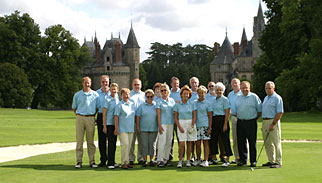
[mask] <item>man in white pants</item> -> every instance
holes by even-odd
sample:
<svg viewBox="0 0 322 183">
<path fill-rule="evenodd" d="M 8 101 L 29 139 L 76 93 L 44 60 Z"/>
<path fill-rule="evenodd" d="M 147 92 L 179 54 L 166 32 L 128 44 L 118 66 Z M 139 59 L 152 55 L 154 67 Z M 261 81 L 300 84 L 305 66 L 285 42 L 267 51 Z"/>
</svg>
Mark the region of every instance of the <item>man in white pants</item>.
<svg viewBox="0 0 322 183">
<path fill-rule="evenodd" d="M 265 145 L 266 153 L 268 157 L 269 162 L 262 165 L 264 166 L 270 166 L 270 168 L 282 168 L 282 154 L 281 139 L 281 135 L 280 120 L 284 111 L 283 110 L 283 101 L 280 95 L 275 92 L 275 85 L 273 81 L 268 81 L 265 85 L 265 90 L 267 95 L 264 99 L 262 106 L 262 119 L 263 117 L 262 129 L 263 139 L 266 139 Z"/>
<path fill-rule="evenodd" d="M 231 122 L 232 130 L 233 146 L 233 150 L 235 158 L 236 159 L 231 162 L 233 164 L 239 162 L 239 158 L 237 140 L 237 113 L 235 105 L 236 99 L 239 95 L 242 95 L 242 93 L 240 89 L 240 80 L 237 78 L 233 78 L 231 82 L 231 85 L 233 89 L 228 95 L 228 99 L 231 107 Z"/>
</svg>

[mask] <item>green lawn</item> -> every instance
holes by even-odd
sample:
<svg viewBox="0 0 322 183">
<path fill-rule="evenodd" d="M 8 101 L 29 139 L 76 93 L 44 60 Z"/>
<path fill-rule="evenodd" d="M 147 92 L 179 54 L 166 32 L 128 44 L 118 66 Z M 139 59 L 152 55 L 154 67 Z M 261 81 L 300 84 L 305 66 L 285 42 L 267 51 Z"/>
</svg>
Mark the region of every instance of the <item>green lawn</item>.
<svg viewBox="0 0 322 183">
<path fill-rule="evenodd" d="M 207 168 L 195 167 L 179 169 L 175 167 L 170 167 L 162 169 L 157 167 L 149 168 L 143 168 L 137 164 L 134 169 L 127 170 L 123 170 L 119 168 L 114 170 L 108 170 L 105 168 L 92 169 L 87 166 L 88 160 L 87 153 L 84 153 L 84 167 L 78 170 L 73 167 L 75 162 L 75 151 L 43 155 L 27 158 L 23 160 L 19 160 L 0 164 L 0 178 L 1 182 L 26 182 L 40 183 L 43 182 L 52 183 L 88 182 L 129 182 L 133 183 L 152 182 L 165 182 L 169 183 L 174 182 L 227 182 L 232 183 L 236 182 L 240 183 L 245 182 L 249 183 L 256 182 L 288 183 L 301 182 L 320 183 L 322 179 L 322 160 L 321 156 L 322 148 L 322 143 L 283 143 L 283 168 L 279 169 L 272 169 L 259 166 L 252 172 L 249 167 L 239 167 L 232 165 L 226 169 L 219 166 L 211 166 Z M 267 161 L 264 150 L 259 161 L 259 165 Z M 117 149 L 117 162 L 120 162 L 120 146 Z M 262 143 L 258 143 L 258 149 L 261 147 Z M 96 160 L 98 160 L 98 151 L 96 154 Z"/>
<path fill-rule="evenodd" d="M 71 111 L 54 111 L 36 110 L 14 109 L 8 109 L 0 108 L 0 147 L 25 144 L 38 144 L 54 142 L 68 142 L 75 141 L 75 114 Z M 282 139 L 293 139 L 322 140 L 322 113 L 313 113 L 299 112 L 297 113 L 285 113 L 282 119 Z M 261 130 L 261 120 L 259 120 L 258 127 L 258 139 L 262 139 Z"/>
</svg>

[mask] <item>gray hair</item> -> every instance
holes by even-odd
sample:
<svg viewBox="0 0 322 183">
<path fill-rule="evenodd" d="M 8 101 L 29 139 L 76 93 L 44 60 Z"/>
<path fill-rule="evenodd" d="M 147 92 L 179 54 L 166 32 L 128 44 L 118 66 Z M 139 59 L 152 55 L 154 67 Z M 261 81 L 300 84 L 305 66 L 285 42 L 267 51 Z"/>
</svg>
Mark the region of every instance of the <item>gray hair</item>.
<svg viewBox="0 0 322 183">
<path fill-rule="evenodd" d="M 215 90 L 218 88 L 222 88 L 224 93 L 226 88 L 225 85 L 221 82 L 217 82 L 215 85 Z"/>
<path fill-rule="evenodd" d="M 109 76 L 107 75 L 102 75 L 101 77 L 101 81 L 103 78 L 107 78 L 109 81 Z"/>
<path fill-rule="evenodd" d="M 201 91 L 207 93 L 208 90 L 207 89 L 205 86 L 202 85 L 198 87 L 197 92 Z"/>
<path fill-rule="evenodd" d="M 189 81 L 190 86 L 191 84 L 191 80 L 194 79 L 198 81 L 199 84 L 199 79 L 196 77 L 191 77 Z"/>
<path fill-rule="evenodd" d="M 272 81 L 267 81 L 265 85 L 265 88 L 267 84 L 268 86 L 268 84 L 272 86 L 274 89 L 275 87 L 275 83 Z"/>
</svg>

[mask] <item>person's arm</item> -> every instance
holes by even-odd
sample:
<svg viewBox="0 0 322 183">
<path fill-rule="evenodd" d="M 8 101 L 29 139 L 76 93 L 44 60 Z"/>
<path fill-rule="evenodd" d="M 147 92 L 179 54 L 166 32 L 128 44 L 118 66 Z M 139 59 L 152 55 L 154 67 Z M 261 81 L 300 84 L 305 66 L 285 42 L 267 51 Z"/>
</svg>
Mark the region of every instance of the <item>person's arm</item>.
<svg viewBox="0 0 322 183">
<path fill-rule="evenodd" d="M 159 133 L 162 134 L 164 130 L 162 127 L 161 122 L 161 109 L 159 108 L 156 109 L 157 114 L 157 118 L 159 130 Z"/>
<path fill-rule="evenodd" d="M 258 120 L 261 116 L 262 112 L 258 112 L 257 119 Z"/>
<path fill-rule="evenodd" d="M 174 119 L 177 126 L 177 127 L 181 133 L 184 133 L 184 131 L 179 122 L 178 117 L 178 112 L 174 111 Z"/>
<path fill-rule="evenodd" d="M 212 117 L 213 113 L 210 111 L 209 113 L 208 111 L 208 129 L 207 133 L 210 134 L 211 134 L 212 128 Z"/>
<path fill-rule="evenodd" d="M 140 116 L 136 116 L 136 126 L 137 130 L 136 128 L 138 134 L 139 132 L 140 134 Z"/>
<path fill-rule="evenodd" d="M 231 113 L 231 112 L 230 108 L 226 108 L 228 109 L 225 109 L 225 119 L 223 128 L 223 132 L 225 132 L 226 131 L 228 127 L 229 117 Z"/>
<path fill-rule="evenodd" d="M 106 135 L 107 133 L 107 129 L 106 124 L 107 126 L 106 121 L 106 117 L 108 116 L 106 116 L 108 109 L 107 108 L 103 108 L 103 119 L 102 117 L 103 123 L 103 131 Z"/>
<path fill-rule="evenodd" d="M 118 126 L 119 120 L 119 116 L 118 115 L 114 115 L 114 119 L 115 127 L 114 135 L 118 135 L 119 133 L 119 124 Z"/>
<path fill-rule="evenodd" d="M 76 109 L 73 109 L 74 114 L 76 115 Z"/>
<path fill-rule="evenodd" d="M 196 110 L 195 110 L 191 113 L 193 113 L 192 124 L 192 128 L 193 128 L 196 122 Z"/>
<path fill-rule="evenodd" d="M 277 113 L 272 123 L 269 128 L 270 132 L 271 131 L 275 128 L 274 127 L 278 122 L 281 118 L 283 114 L 284 113 Z"/>
</svg>

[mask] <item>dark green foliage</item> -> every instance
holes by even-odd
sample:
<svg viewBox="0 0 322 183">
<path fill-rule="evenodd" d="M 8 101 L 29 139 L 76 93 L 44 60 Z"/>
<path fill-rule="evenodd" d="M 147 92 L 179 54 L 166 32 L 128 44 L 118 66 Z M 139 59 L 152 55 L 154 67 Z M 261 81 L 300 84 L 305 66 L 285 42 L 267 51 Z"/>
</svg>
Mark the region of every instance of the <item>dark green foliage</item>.
<svg viewBox="0 0 322 183">
<path fill-rule="evenodd" d="M 27 76 L 24 71 L 17 66 L 13 64 L 9 63 L 0 63 L 0 84 L 1 82 L 0 89 L 0 107 L 19 108 L 24 108 L 28 106 L 31 100 L 32 89 L 27 77 Z"/>
<path fill-rule="evenodd" d="M 169 85 L 171 81 L 171 77 L 175 76 L 180 79 L 180 85 L 182 86 L 189 83 L 189 79 L 193 76 L 199 77 L 200 84 L 206 85 L 210 80 L 209 65 L 213 58 L 213 53 L 211 48 L 205 45 L 193 45 L 195 46 L 188 45 L 184 48 L 181 43 L 173 44 L 175 45 L 162 44 L 157 42 L 152 44 L 151 51 L 146 54 L 150 55 L 148 59 L 144 60 L 140 65 L 142 65 L 142 69 L 146 70 L 146 78 L 142 79 L 142 81 L 147 83 L 147 86 L 144 88 L 152 88 L 156 82 L 167 82 Z"/>
</svg>

